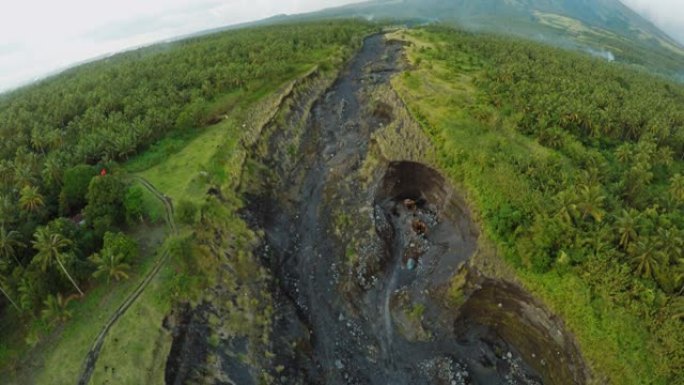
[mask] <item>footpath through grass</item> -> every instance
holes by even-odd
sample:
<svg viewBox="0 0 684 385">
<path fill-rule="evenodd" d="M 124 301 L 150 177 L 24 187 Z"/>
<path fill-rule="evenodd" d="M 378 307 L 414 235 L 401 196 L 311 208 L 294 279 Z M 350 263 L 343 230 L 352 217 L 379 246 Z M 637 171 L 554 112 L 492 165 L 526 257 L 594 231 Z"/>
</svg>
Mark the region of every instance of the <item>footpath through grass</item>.
<svg viewBox="0 0 684 385">
<path fill-rule="evenodd" d="M 162 328 L 164 317 L 169 314 L 173 302 L 181 299 L 188 301 L 199 298 L 198 290 L 207 286 L 208 276 L 202 275 L 189 266 L 204 265 L 204 269 L 217 262 L 203 260 L 197 252 L 191 252 L 192 256 L 183 254 L 172 256 L 171 263 L 163 269 L 137 301 L 109 332 L 92 377 L 92 384 L 110 383 L 125 384 L 163 384 L 165 364 L 172 341 L 169 331 Z M 242 157 L 246 154 L 240 143 L 248 130 L 253 130 L 260 124 L 264 124 L 279 107 L 278 100 L 292 88 L 292 81 L 275 88 L 257 93 L 236 103 L 221 122 L 205 128 L 176 152 L 168 155 L 152 166 L 136 173 L 146 179 L 175 203 L 186 200 L 200 206 L 212 184 L 218 181 L 227 182 L 227 186 L 234 186 L 241 175 Z M 191 236 L 192 228 L 186 225 L 176 240 Z M 310 74 L 313 70 L 309 68 L 302 76 Z M 136 168 L 136 159 L 128 167 Z"/>
<path fill-rule="evenodd" d="M 206 193 L 206 189 L 212 177 L 222 179 L 239 177 L 239 170 L 228 170 L 222 162 L 217 162 L 218 157 L 230 157 L 234 152 L 248 125 L 255 123 L 248 120 L 256 113 L 250 109 L 266 97 L 283 88 L 289 81 L 282 84 L 270 84 L 248 92 L 243 90 L 235 92 L 216 102 L 213 108 L 227 112 L 221 116 L 221 120 L 217 123 L 190 133 L 179 134 L 161 141 L 150 150 L 131 160 L 126 166 L 127 170 L 148 180 L 160 191 L 172 198 L 175 203 L 184 200 L 197 204 L 202 202 Z M 297 79 L 311 71 L 311 66 L 303 66 L 300 71 L 295 72 Z"/>
<path fill-rule="evenodd" d="M 205 203 L 208 189 L 218 186 L 236 186 L 241 174 L 245 151 L 239 144 L 247 135 L 259 135 L 252 123 L 276 109 L 277 98 L 271 98 L 314 67 L 332 74 L 360 43 L 361 37 L 375 28 L 370 25 L 356 22 L 347 23 L 327 22 L 322 24 L 302 24 L 246 30 L 192 39 L 172 49 L 161 48 L 169 56 L 166 65 L 197 63 L 193 71 L 183 74 L 184 85 L 176 87 L 178 76 L 168 79 L 162 89 L 183 90 L 182 94 L 188 96 L 177 105 L 166 99 L 176 95 L 162 90 L 159 99 L 164 108 L 152 111 L 170 124 L 160 124 L 160 130 L 146 133 L 151 138 L 163 138 L 123 166 L 129 173 L 145 178 L 176 204 L 185 201 L 197 207 Z M 145 253 L 140 265 L 132 266 L 129 280 L 109 285 L 92 281 L 84 299 L 69 305 L 72 318 L 49 330 L 49 335 L 38 337 L 33 331 L 42 328 L 39 321 L 24 330 L 18 317 L 4 317 L 0 323 L 0 384 L 74 384 L 78 377 L 85 355 L 102 326 L 150 268 L 155 252 L 153 247 Z M 201 290 L 211 283 L 197 271 L 187 271 L 189 265 L 209 271 L 208 261 L 188 261 L 194 257 L 177 257 L 158 274 L 147 289 L 110 331 L 90 383 L 143 384 L 161 382 L 170 339 L 162 324 L 173 303 L 195 300 Z M 152 220 L 163 220 L 163 210 L 151 194 L 143 192 L 143 205 Z M 127 82 L 138 84 L 144 80 L 135 69 L 148 62 L 124 60 Z M 167 240 L 170 245 L 177 245 L 192 234 L 194 223 L 187 223 L 180 231 L 180 237 Z M 221 49 L 208 48 L 206 52 L 195 51 L 189 56 L 189 46 L 201 48 L 205 42 L 207 47 L 219 45 Z M 219 57 L 228 56 L 210 65 L 200 65 L 207 56 Z M 137 122 L 121 120 L 122 127 L 147 128 Z M 140 95 L 154 100 L 152 93 L 159 89 L 141 89 Z M 130 146 L 137 149 L 150 144 L 134 140 Z M 110 132 L 98 125 L 103 130 L 97 135 L 118 135 L 113 128 Z M 147 105 L 136 102 L 134 108 L 149 112 Z M 112 82 L 96 82 L 108 91 Z M 241 43 L 229 35 L 245 37 Z M 39 344 L 35 347 L 26 344 L 25 339 Z M 71 143 L 63 147 L 70 150 L 74 147 Z M 211 268 L 216 271 L 216 260 Z M 199 79 L 199 83 L 186 80 Z"/>
<path fill-rule="evenodd" d="M 66 324 L 56 329 L 42 340 L 37 345 L 19 366 L 20 371 L 5 371 L 2 383 L 15 384 L 35 384 L 74 385 L 80 372 L 82 362 L 95 337 L 99 332 L 101 327 L 129 293 L 134 289 L 138 282 L 152 267 L 156 258 L 155 250 L 164 236 L 164 231 L 157 227 L 151 227 L 142 225 L 131 234 L 143 244 L 142 255 L 138 265 L 134 266 L 129 279 L 121 282 L 112 282 L 108 285 L 99 285 L 89 291 L 87 296 L 80 300 L 71 302 L 69 310 L 73 316 Z M 39 322 L 35 322 L 28 334 L 41 327 Z M 26 341 L 16 341 L 18 345 Z"/>
<path fill-rule="evenodd" d="M 172 291 L 175 276 L 180 273 L 169 264 L 165 264 L 157 275 L 150 283 L 146 289 L 121 318 L 113 326 L 106 337 L 91 379 L 90 384 L 164 384 L 164 374 L 166 359 L 171 348 L 172 338 L 171 332 L 162 327 L 163 319 L 170 312 L 173 301 Z"/>
<path fill-rule="evenodd" d="M 175 203 L 185 200 L 198 204 L 203 200 L 208 187 L 209 175 L 224 174 L 223 179 L 240 176 L 240 170 L 225 168 L 226 164 L 238 166 L 240 162 L 224 161 L 240 154 L 236 149 L 243 134 L 243 125 L 248 116 L 259 115 L 252 109 L 267 95 L 272 95 L 278 89 L 283 89 L 284 85 L 273 85 L 268 89 L 261 90 L 241 99 L 220 123 L 198 130 L 194 134 L 164 139 L 149 152 L 131 160 L 125 167 L 130 171 L 145 178 Z M 95 384 L 163 384 L 165 359 L 171 346 L 171 334 L 162 328 L 163 319 L 168 314 L 175 299 L 188 296 L 183 290 L 197 286 L 181 269 L 183 264 L 173 263 L 163 267 L 144 292 L 112 328 L 107 336 L 90 383 Z M 73 316 L 65 325 L 56 329 L 29 352 L 23 353 L 27 363 L 19 364 L 16 371 L 8 367 L 5 379 L 8 384 L 39 384 L 70 385 L 75 383 L 81 371 L 84 357 L 102 326 L 152 267 L 164 236 L 157 231 L 142 231 L 141 237 L 150 236 L 144 243 L 155 243 L 143 253 L 140 265 L 133 268 L 128 280 L 94 287 L 80 302 L 72 302 L 69 308 Z M 157 222 L 163 222 L 164 208 L 151 193 L 143 188 L 143 198 L 146 215 Z M 25 346 L 24 338 L 17 338 L 10 346 Z M 266 113 L 268 103 L 259 107 Z M 189 235 L 186 227 L 183 237 Z M 33 329 L 41 327 L 39 322 Z M 6 354 L 16 355 L 7 350 Z"/>
</svg>

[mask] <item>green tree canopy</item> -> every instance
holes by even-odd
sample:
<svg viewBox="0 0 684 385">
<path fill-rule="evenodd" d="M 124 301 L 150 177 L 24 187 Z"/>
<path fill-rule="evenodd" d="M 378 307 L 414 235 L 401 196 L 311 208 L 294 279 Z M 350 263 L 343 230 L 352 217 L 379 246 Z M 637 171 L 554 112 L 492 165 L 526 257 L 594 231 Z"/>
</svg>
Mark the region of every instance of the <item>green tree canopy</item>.
<svg viewBox="0 0 684 385">
<path fill-rule="evenodd" d="M 89 186 L 91 179 L 98 173 L 93 166 L 82 164 L 66 170 L 64 174 L 62 189 L 59 198 L 60 210 L 63 214 L 67 215 L 71 214 L 85 206 Z"/>
<path fill-rule="evenodd" d="M 83 296 L 83 293 L 78 285 L 66 268 L 64 263 L 64 259 L 70 256 L 64 253 L 65 248 L 68 248 L 73 242 L 59 233 L 53 233 L 46 227 L 40 227 L 36 232 L 32 243 L 37 252 L 34 258 L 33 262 L 39 265 L 44 272 L 48 267 L 57 264 L 65 275 L 69 280 L 77 291 Z"/>
<path fill-rule="evenodd" d="M 85 209 L 85 217 L 89 224 L 93 226 L 96 232 L 103 235 L 108 229 L 123 223 L 125 216 L 124 199 L 126 191 L 126 185 L 119 176 L 113 175 L 107 175 L 105 176 L 97 176 L 91 180 L 88 188 L 87 199 L 88 204 Z"/>
</svg>

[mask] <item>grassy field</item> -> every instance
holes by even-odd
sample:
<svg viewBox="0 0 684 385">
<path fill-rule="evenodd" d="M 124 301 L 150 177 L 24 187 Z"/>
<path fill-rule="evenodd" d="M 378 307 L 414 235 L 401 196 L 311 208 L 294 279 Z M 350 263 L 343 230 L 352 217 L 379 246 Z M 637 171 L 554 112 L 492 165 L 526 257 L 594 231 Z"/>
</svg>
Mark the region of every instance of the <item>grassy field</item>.
<svg viewBox="0 0 684 385">
<path fill-rule="evenodd" d="M 147 151 L 129 160 L 123 167 L 127 173 L 144 178 L 175 203 L 188 200 L 197 206 L 203 204 L 209 186 L 221 186 L 227 189 L 236 187 L 240 178 L 246 151 L 239 143 L 254 141 L 260 134 L 260 127 L 273 117 L 283 97 L 293 89 L 296 80 L 320 71 L 330 75 L 342 63 L 347 53 L 337 50 L 324 57 L 318 54 L 310 56 L 310 63 L 293 67 L 290 79 L 276 83 L 260 82 L 258 86 L 239 90 L 219 97 L 207 105 L 208 114 L 218 116 L 217 122 L 208 126 L 173 133 L 157 142 Z M 165 361 L 171 344 L 171 334 L 161 326 L 173 303 L 181 300 L 190 302 L 209 281 L 186 270 L 188 263 L 172 257 L 137 300 L 109 331 L 91 379 L 91 384 L 150 384 L 163 383 Z M 104 324 L 150 269 L 157 253 L 159 244 L 165 237 L 153 232 L 156 239 L 155 247 L 145 250 L 142 265 L 133 267 L 130 279 L 109 286 L 99 285 L 90 291 L 81 303 L 73 302 L 69 309 L 73 315 L 72 319 L 39 339 L 39 345 L 34 348 L 26 345 L 24 336 L 4 339 L 0 349 L 0 357 L 21 357 L 19 361 L 4 365 L 10 384 L 74 384 L 80 373 L 86 353 Z M 142 195 L 145 215 L 150 222 L 161 225 L 164 219 L 164 207 L 153 194 L 144 189 Z M 189 236 L 193 230 L 188 226 L 181 228 L 181 236 Z M 198 262 L 206 270 L 208 264 L 217 263 L 202 260 Z M 318 61 L 325 61 L 325 70 L 319 70 Z M 34 330 L 43 326 L 37 322 Z M 224 191 L 232 196 L 234 192 Z"/>
<path fill-rule="evenodd" d="M 181 200 L 201 201 L 204 195 L 203 189 L 207 182 L 203 175 L 207 175 L 210 162 L 220 144 L 227 140 L 234 141 L 238 137 L 234 123 L 228 119 L 218 124 L 204 129 L 202 133 L 189 141 L 183 148 L 169 156 L 163 161 L 158 164 L 136 174 L 147 179 L 161 191 L 172 198 L 175 203 Z"/>
<path fill-rule="evenodd" d="M 172 302 L 171 291 L 169 286 L 173 284 L 174 276 L 180 273 L 167 263 L 143 293 L 111 329 L 105 341 L 91 380 L 90 384 L 164 384 L 164 371 L 167 357 L 171 346 L 172 338 L 170 331 L 165 330 L 162 326 L 163 319 L 171 310 Z"/>
<path fill-rule="evenodd" d="M 171 334 L 162 328 L 162 321 L 171 309 L 173 285 L 179 285 L 178 277 L 184 275 L 174 265 L 166 265 L 156 276 L 145 291 L 111 329 L 106 339 L 90 384 L 163 384 L 165 359 L 171 344 Z M 47 338 L 42 341 L 31 359 L 38 364 L 30 370 L 22 370 L 16 379 L 17 383 L 33 383 L 63 385 L 75 383 L 87 352 L 104 323 L 150 269 L 159 251 L 152 248 L 145 251 L 144 261 L 139 267 L 135 267 L 129 279 L 109 286 L 101 285 L 89 292 L 82 302 L 75 302 L 70 309 L 74 316 L 65 326 L 56 330 Z M 185 143 L 175 152 L 166 153 L 164 158 L 152 153 L 155 165 L 136 174 L 147 178 L 161 191 L 172 198 L 174 202 L 182 199 L 198 202 L 203 198 L 206 182 L 198 181 L 201 171 L 205 170 L 217 147 L 226 143 L 235 146 L 239 131 L 231 119 L 220 123 L 205 129 L 198 135 Z M 143 189 L 143 199 L 147 215 L 155 222 L 163 221 L 163 207 L 151 193 Z M 154 242 L 158 245 L 164 236 L 156 233 Z M 129 167 L 139 167 L 140 160 L 134 160 Z"/>
<path fill-rule="evenodd" d="M 183 264 L 172 261 L 165 266 L 143 294 L 121 319 L 114 325 L 107 337 L 91 381 L 92 384 L 114 383 L 119 384 L 163 384 L 165 363 L 171 344 L 170 332 L 162 328 L 164 317 L 170 312 L 173 301 L 179 298 L 190 299 L 195 288 L 204 286 L 203 279 L 183 270 Z M 225 120 L 207 128 L 190 140 L 178 151 L 167 156 L 155 165 L 137 173 L 152 182 L 158 190 L 171 197 L 173 201 L 187 200 L 198 204 L 203 201 L 209 180 L 203 173 L 215 175 L 218 167 L 223 167 L 221 171 L 231 178 L 240 178 L 239 159 L 245 153 L 236 147 L 246 131 L 243 123 L 246 119 L 263 120 L 262 115 L 269 115 L 271 109 L 278 107 L 272 103 L 279 99 L 278 95 L 288 89 L 288 85 L 284 85 L 275 90 L 257 94 L 238 103 Z M 192 229 L 184 228 L 182 237 L 189 235 Z"/>
<path fill-rule="evenodd" d="M 81 371 L 81 365 L 91 344 L 101 327 L 129 293 L 134 289 L 140 279 L 151 269 L 156 257 L 155 250 L 165 235 L 162 228 L 142 226 L 134 230 L 133 235 L 142 245 L 142 256 L 138 265 L 133 268 L 129 279 L 121 282 L 113 282 L 109 285 L 99 285 L 92 289 L 84 299 L 71 302 L 69 309 L 73 315 L 72 319 L 63 326 L 56 329 L 48 336 L 39 342 L 26 359 L 28 362 L 21 364 L 21 370 L 13 373 L 5 373 L 5 380 L 10 384 L 28 383 L 64 385 L 73 385 Z M 40 331 L 40 324 L 36 322 L 32 329 Z M 16 341 L 19 345 L 24 341 Z"/>
<path fill-rule="evenodd" d="M 222 173 L 239 178 L 239 161 L 234 158 L 244 155 L 244 151 L 237 151 L 238 140 L 246 133 L 243 126 L 245 119 L 258 117 L 275 107 L 278 92 L 287 89 L 287 85 L 274 85 L 269 89 L 263 89 L 240 99 L 226 117 L 217 124 L 197 130 L 194 134 L 164 139 L 149 151 L 131 160 L 125 167 L 129 172 L 146 178 L 160 191 L 172 198 L 174 203 L 184 199 L 198 204 L 204 199 L 209 179 L 203 175 Z M 163 267 L 145 291 L 111 329 L 106 338 L 90 384 L 162 384 L 163 380 L 165 360 L 171 345 L 171 334 L 162 328 L 163 319 L 169 313 L 173 300 L 183 295 L 178 290 L 193 284 L 177 264 L 172 263 Z M 161 241 L 165 238 L 163 232 L 140 229 L 137 238 L 146 245 L 140 265 L 135 267 L 128 280 L 95 286 L 81 302 L 73 302 L 69 308 L 74 316 L 71 320 L 41 340 L 37 347 L 24 355 L 29 363 L 21 364 L 16 372 L 6 374 L 10 384 L 22 384 L 31 383 L 63 385 L 74 384 L 82 368 L 82 364 L 88 350 L 102 326 L 151 268 L 160 250 Z M 146 214 L 153 222 L 163 223 L 163 205 L 150 193 L 143 189 L 143 198 Z M 25 343 L 20 337 L 5 344 L 21 350 Z M 225 98 L 223 102 L 232 102 L 234 98 Z M 36 323 L 35 329 L 40 329 L 40 324 Z"/>
<path fill-rule="evenodd" d="M 457 71 L 450 69 L 444 62 L 428 57 L 429 47 L 439 46 L 440 40 L 422 31 L 399 31 L 394 37 L 412 42 L 408 55 L 414 66 L 412 70 L 395 78 L 393 85 L 437 148 L 440 166 L 457 184 L 463 186 L 480 219 L 485 235 L 495 240 L 495 223 L 481 214 L 499 211 L 503 207 L 525 207 L 539 202 L 543 197 L 519 176 L 519 170 L 506 159 L 521 157 L 532 159 L 532 163 L 545 164 L 551 161 L 557 162 L 564 168 L 571 168 L 572 164 L 557 153 L 520 134 L 502 118 L 496 110 L 479 102 L 480 96 L 474 80 L 478 77 L 479 66 L 475 59 L 464 54 L 458 58 Z M 601 301 L 579 277 L 554 270 L 545 274 L 535 274 L 521 267 L 526 256 L 500 250 L 500 255 L 509 255 L 507 262 L 516 268 L 518 279 L 553 311 L 564 319 L 569 329 L 576 335 L 584 355 L 594 372 L 596 383 L 635 384 L 652 383 L 657 357 L 650 348 L 651 337 L 643 321 L 623 309 Z"/>
<path fill-rule="evenodd" d="M 54 112 L 61 109 L 50 107 L 55 93 L 45 89 L 52 87 L 67 95 L 75 84 L 90 84 L 73 93 L 86 98 L 109 95 L 124 112 L 117 117 L 122 125 L 117 128 L 103 124 L 89 124 L 83 131 L 70 125 L 70 140 L 60 150 L 73 156 L 76 150 L 90 152 L 93 148 L 77 147 L 89 129 L 99 128 L 92 146 L 114 143 L 103 137 L 128 134 L 125 150 L 109 157 L 122 163 L 126 173 L 146 179 L 175 204 L 192 210 L 205 204 L 209 188 L 218 188 L 238 206 L 240 199 L 233 190 L 239 183 L 246 152 L 240 141 L 254 141 L 260 134 L 258 126 L 271 117 L 273 109 L 279 107 L 279 96 L 290 89 L 295 80 L 312 72 L 333 74 L 359 44 L 362 36 L 375 27 L 355 22 L 286 25 L 230 32 L 189 39 L 169 47 L 153 47 L 76 69 L 44 86 L 37 86 L 25 93 L 44 97 L 30 98 L 35 104 Z M 11 314 L 0 320 L 0 383 L 75 384 L 87 351 L 105 322 L 150 269 L 152 262 L 159 251 L 156 242 L 131 269 L 130 279 L 109 285 L 79 276 L 86 292 L 84 299 L 70 303 L 71 318 L 49 327 L 38 321 L 25 322 L 30 317 L 39 318 L 41 306 L 18 316 Z M 200 273 L 216 271 L 217 257 L 210 262 L 198 257 L 172 255 L 169 266 L 165 267 L 109 333 L 91 383 L 143 384 L 161 382 L 165 357 L 171 341 L 168 333 L 162 329 L 162 321 L 174 303 L 196 300 L 196 294 L 214 282 Z M 165 211 L 153 194 L 143 190 L 142 200 L 148 222 L 161 225 Z M 76 120 L 88 105 L 88 116 L 106 119 L 99 109 L 109 108 L 92 101 L 60 108 L 78 110 L 70 119 Z M 224 222 L 241 222 L 232 206 L 221 213 L 229 216 Z M 191 218 L 181 232 L 181 237 L 189 237 L 194 229 Z M 93 90 L 100 87 L 104 92 L 84 95 L 83 89 Z M 106 73 L 119 75 L 119 82 L 108 81 Z M 34 118 L 53 119 L 48 113 L 35 113 Z M 129 234 L 136 231 L 123 222 L 118 224 Z M 105 155 L 97 150 L 94 159 Z M 194 205 L 178 205 L 183 201 Z"/>
<path fill-rule="evenodd" d="M 213 109 L 230 112 L 224 114 L 220 122 L 180 137 L 167 139 L 154 148 L 129 162 L 126 166 L 127 170 L 145 178 L 176 202 L 186 200 L 197 204 L 203 201 L 210 178 L 219 175 L 223 178 L 232 178 L 239 177 L 239 170 L 228 171 L 222 162 L 217 164 L 217 157 L 230 158 L 248 126 L 252 127 L 254 122 L 250 121 L 254 112 L 249 108 L 286 85 L 271 85 L 248 93 L 244 91 L 233 93 L 215 103 Z M 311 71 L 311 67 L 305 67 L 297 76 L 303 76 Z"/>
<path fill-rule="evenodd" d="M 514 207 L 539 204 L 545 197 L 518 174 L 519 170 L 509 160 L 513 158 L 525 158 L 536 164 L 556 164 L 569 171 L 574 167 L 571 161 L 518 132 L 496 109 L 483 103 L 476 83 L 482 67 L 476 58 L 464 54 L 451 56 L 456 63 L 444 63 L 429 54 L 443 43 L 429 33 L 419 31 L 398 31 L 392 37 L 410 42 L 408 57 L 414 67 L 393 79 L 394 87 L 436 147 L 438 167 L 459 186 L 463 186 L 487 237 L 496 244 L 496 224 L 484 214 Z M 148 151 L 131 160 L 124 166 L 128 172 L 145 178 L 175 203 L 187 201 L 202 205 L 208 188 L 216 185 L 229 189 L 239 180 L 246 151 L 239 143 L 250 136 L 258 135 L 258 128 L 278 105 L 279 95 L 286 93 L 291 83 L 269 85 L 247 91 L 237 91 L 217 99 L 209 109 L 225 112 L 217 123 L 203 128 L 174 134 L 160 141 Z M 591 289 L 580 277 L 557 270 L 542 274 L 533 273 L 523 268 L 526 256 L 499 249 L 499 255 L 507 255 L 507 262 L 516 272 L 516 278 L 564 320 L 577 339 L 596 376 L 595 383 L 637 384 L 654 382 L 652 376 L 658 363 L 650 343 L 651 336 L 643 322 L 625 309 L 613 306 L 592 293 Z M 162 327 L 163 320 L 184 289 L 202 285 L 183 270 L 183 264 L 170 263 L 164 267 L 130 309 L 113 327 L 107 337 L 92 378 L 91 384 L 162 384 L 165 360 L 171 345 L 171 334 Z M 45 337 L 23 358 L 20 371 L 7 374 L 8 383 L 74 384 L 86 353 L 101 327 L 152 266 L 165 236 L 160 225 L 152 230 L 142 228 L 138 237 L 147 245 L 129 280 L 94 287 L 83 300 L 69 305 L 74 317 Z M 163 206 L 146 190 L 143 196 L 148 215 L 154 223 L 163 220 Z M 26 336 L 18 336 L 3 346 L 20 346 Z M 298 77 L 312 72 L 309 65 L 295 72 Z M 191 229 L 183 228 L 183 234 L 188 235 Z"/>
</svg>

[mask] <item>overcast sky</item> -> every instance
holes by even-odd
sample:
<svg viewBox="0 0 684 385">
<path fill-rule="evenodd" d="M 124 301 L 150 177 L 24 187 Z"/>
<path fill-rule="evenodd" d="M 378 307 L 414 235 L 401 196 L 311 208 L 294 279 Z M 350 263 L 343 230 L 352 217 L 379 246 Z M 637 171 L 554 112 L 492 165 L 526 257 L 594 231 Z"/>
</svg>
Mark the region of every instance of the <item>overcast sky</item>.
<svg viewBox="0 0 684 385">
<path fill-rule="evenodd" d="M 34 80 L 51 72 L 94 57 L 206 29 L 260 19 L 282 13 L 300 13 L 355 2 L 360 0 L 4 0 L 0 10 L 0 92 Z M 680 41 L 684 43 L 684 0 L 621 0 L 648 17 Z"/>
<path fill-rule="evenodd" d="M 624 4 L 630 7 L 651 21 L 679 42 L 684 44 L 684 0 L 619 0 Z"/>
</svg>

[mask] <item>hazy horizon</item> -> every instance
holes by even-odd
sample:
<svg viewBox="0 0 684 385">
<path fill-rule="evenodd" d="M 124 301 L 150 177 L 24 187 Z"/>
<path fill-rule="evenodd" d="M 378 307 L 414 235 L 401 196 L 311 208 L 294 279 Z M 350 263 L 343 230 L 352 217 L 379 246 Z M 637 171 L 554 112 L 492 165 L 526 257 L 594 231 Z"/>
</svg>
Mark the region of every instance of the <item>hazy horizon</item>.
<svg viewBox="0 0 684 385">
<path fill-rule="evenodd" d="M 65 0 L 61 2 L 47 2 L 43 0 L 26 0 L 12 4 L 0 17 L 0 93 L 26 85 L 79 64 L 105 56 L 207 30 L 259 20 L 285 13 L 290 14 L 303 13 L 356 2 L 360 0 L 293 0 L 276 2 L 271 0 L 154 0 L 142 2 L 135 0 L 125 0 L 92 2 L 87 0 Z"/>
<path fill-rule="evenodd" d="M 0 17 L 0 58 L 0 93 L 9 91 L 86 61 L 112 54 L 206 30 L 259 20 L 280 14 L 298 14 L 358 2 L 360 0 L 297 0 L 283 1 L 261 0 L 154 0 L 142 2 L 135 0 L 126 0 L 93 2 L 84 0 L 65 0 L 61 2 L 49 2 L 42 0 L 26 0 L 11 4 Z M 684 12 L 670 12 L 680 0 L 621 0 L 684 45 Z"/>
</svg>

